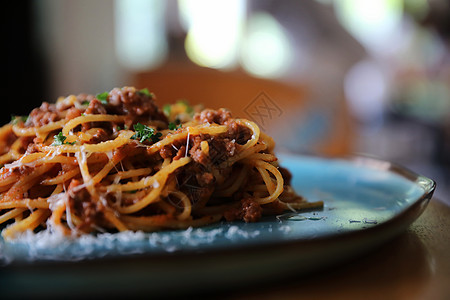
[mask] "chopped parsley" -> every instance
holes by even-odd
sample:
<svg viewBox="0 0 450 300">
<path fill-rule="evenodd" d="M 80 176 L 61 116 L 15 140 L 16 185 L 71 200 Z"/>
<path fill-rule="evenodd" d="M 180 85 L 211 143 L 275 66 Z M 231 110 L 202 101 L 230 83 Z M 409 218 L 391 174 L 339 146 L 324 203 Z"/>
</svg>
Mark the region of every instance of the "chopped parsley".
<svg viewBox="0 0 450 300">
<path fill-rule="evenodd" d="M 11 121 L 13 125 L 17 124 L 19 122 L 26 122 L 28 118 L 28 116 L 19 116 L 11 115 Z"/>
<path fill-rule="evenodd" d="M 145 141 L 145 140 L 149 140 L 155 143 L 159 141 L 162 135 L 162 133 L 154 131 L 156 130 L 140 123 L 138 123 L 133 126 L 133 127 L 136 133 L 130 138 L 134 139 L 138 139 L 141 143 Z"/>
<path fill-rule="evenodd" d="M 162 111 L 163 109 L 163 112 L 167 117 L 170 116 L 171 112 L 171 106 L 170 104 L 166 104 L 165 106 L 164 104 Z"/>
<path fill-rule="evenodd" d="M 90 101 L 86 100 L 82 102 L 82 105 L 89 105 L 90 103 Z"/>
<path fill-rule="evenodd" d="M 96 97 L 103 105 L 107 105 L 108 103 L 108 99 L 109 93 L 107 92 L 102 92 L 104 93 L 97 94 Z"/>
<path fill-rule="evenodd" d="M 138 92 L 147 96 L 151 98 L 154 98 L 154 94 L 150 92 L 147 88 L 145 88 L 138 91 Z"/>
<path fill-rule="evenodd" d="M 182 125 L 179 119 L 176 119 L 175 123 L 171 122 L 169 122 L 168 126 L 169 130 L 176 130 L 182 127 Z"/>
<path fill-rule="evenodd" d="M 59 132 L 57 136 L 56 134 L 54 137 L 54 142 L 50 145 L 53 146 L 70 145 L 74 145 L 75 143 L 76 142 L 69 143 L 71 142 L 66 142 L 64 141 L 68 138 L 61 133 L 63 132 Z"/>
</svg>

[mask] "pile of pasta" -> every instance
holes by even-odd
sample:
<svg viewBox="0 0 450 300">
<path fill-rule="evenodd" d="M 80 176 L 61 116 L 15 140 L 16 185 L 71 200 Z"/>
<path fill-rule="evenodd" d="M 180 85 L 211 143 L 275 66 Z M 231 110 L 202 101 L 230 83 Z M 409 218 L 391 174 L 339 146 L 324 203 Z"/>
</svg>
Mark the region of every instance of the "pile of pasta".
<svg viewBox="0 0 450 300">
<path fill-rule="evenodd" d="M 250 120 L 235 118 L 225 109 L 214 110 L 191 106 L 184 100 L 160 108 L 155 105 L 155 96 L 146 89 L 123 87 L 93 96 L 84 94 L 58 98 L 55 103 L 44 103 L 25 117 L 14 116 L 11 122 L 0 129 L 0 223 L 4 239 L 13 239 L 23 232 L 45 230 L 60 231 L 67 235 L 133 230 L 152 231 L 202 226 L 223 220 L 253 222 L 258 221 L 264 214 L 276 214 L 289 209 L 321 208 L 322 202 L 310 203 L 295 193 L 289 184 L 290 174 L 280 167 L 274 152 L 275 142 Z"/>
</svg>

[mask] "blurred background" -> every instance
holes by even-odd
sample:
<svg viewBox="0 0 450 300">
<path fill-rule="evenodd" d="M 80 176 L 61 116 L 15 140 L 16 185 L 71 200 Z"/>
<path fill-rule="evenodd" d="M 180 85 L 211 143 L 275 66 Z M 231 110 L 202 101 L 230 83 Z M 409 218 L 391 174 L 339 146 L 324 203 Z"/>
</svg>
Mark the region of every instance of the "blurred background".
<svg viewBox="0 0 450 300">
<path fill-rule="evenodd" d="M 37 1 L 14 1 L 2 15 L 3 43 L 7 51 L 7 77 L 1 120 L 3 124 L 9 122 L 12 115 L 26 115 L 43 101 L 54 102 L 58 96 L 83 93 L 98 93 L 122 86 L 147 87 L 156 94 L 159 105 L 183 99 L 212 108 L 227 107 L 237 117 L 250 118 L 275 138 L 279 150 L 333 156 L 360 153 L 371 155 L 395 162 L 436 180 L 438 184 L 436 195 L 449 204 L 450 165 L 450 2 L 446 0 L 285 0 L 281 1 L 207 0 L 96 0 L 41 0 Z"/>
</svg>

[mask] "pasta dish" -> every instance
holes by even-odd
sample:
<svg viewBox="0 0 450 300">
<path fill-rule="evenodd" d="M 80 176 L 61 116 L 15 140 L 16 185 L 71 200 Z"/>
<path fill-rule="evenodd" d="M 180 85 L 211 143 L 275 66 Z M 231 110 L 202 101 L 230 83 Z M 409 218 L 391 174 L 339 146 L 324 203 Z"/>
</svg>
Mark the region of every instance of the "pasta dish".
<svg viewBox="0 0 450 300">
<path fill-rule="evenodd" d="M 227 109 L 214 110 L 191 106 L 185 100 L 159 108 L 155 103 L 155 96 L 146 89 L 139 90 L 133 87 L 122 87 L 96 95 L 81 94 L 61 97 L 54 103 L 45 102 L 26 117 L 16 116 L 0 129 L 0 224 L 4 239 L 13 239 L 22 232 L 44 230 L 61 231 L 68 235 L 132 230 L 153 231 L 201 226 L 223 220 L 253 222 L 258 221 L 263 215 L 280 213 L 286 210 L 322 207 L 321 201 L 312 203 L 297 195 L 289 184 L 291 174 L 279 165 L 274 152 L 274 141 L 249 120 L 234 118 Z"/>
</svg>

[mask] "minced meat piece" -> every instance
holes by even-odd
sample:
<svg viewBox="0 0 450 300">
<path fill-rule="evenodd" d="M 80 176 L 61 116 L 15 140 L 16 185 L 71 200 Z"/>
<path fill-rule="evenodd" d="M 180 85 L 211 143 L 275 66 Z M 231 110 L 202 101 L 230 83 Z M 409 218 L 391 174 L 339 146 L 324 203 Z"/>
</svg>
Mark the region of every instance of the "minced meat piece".
<svg viewBox="0 0 450 300">
<path fill-rule="evenodd" d="M 68 109 L 66 116 L 66 119 L 69 120 L 73 119 L 82 115 L 82 112 L 78 109 L 75 107 L 70 107 L 72 108 Z"/>
<path fill-rule="evenodd" d="M 168 158 L 172 158 L 174 154 L 175 149 L 173 147 L 169 146 L 164 146 L 160 151 L 160 156 L 164 159 Z"/>
<path fill-rule="evenodd" d="M 94 144 L 106 141 L 109 139 L 109 135 L 104 129 L 100 128 L 96 128 L 91 130 L 96 130 L 94 131 L 96 132 L 92 133 L 92 137 L 89 141 L 89 143 Z"/>
<path fill-rule="evenodd" d="M 107 109 L 108 109 L 110 113 L 121 115 L 129 115 L 132 117 L 144 117 L 148 118 L 152 120 L 158 120 L 168 122 L 166 117 L 160 109 L 156 105 L 152 97 L 146 94 L 141 92 L 133 87 L 124 87 L 122 88 L 115 88 L 109 93 Z"/>
<path fill-rule="evenodd" d="M 173 160 L 177 160 L 185 156 L 186 154 L 186 148 L 185 146 L 181 146 L 177 152 L 174 158 L 173 159 Z"/>
<path fill-rule="evenodd" d="M 81 231 L 89 231 L 90 226 L 93 224 L 99 224 L 99 221 L 103 218 L 101 206 L 92 201 L 91 197 L 85 187 L 80 188 L 81 183 L 79 180 L 73 179 L 69 185 L 67 189 L 68 196 L 68 202 L 71 210 L 73 210 L 78 215 L 83 215 L 82 222 L 78 227 Z"/>
<path fill-rule="evenodd" d="M 239 207 L 230 209 L 224 213 L 224 216 L 227 221 L 242 220 L 246 222 L 256 222 L 261 218 L 262 214 L 262 209 L 259 203 L 254 200 L 255 199 L 250 198 L 242 199 Z"/>
<path fill-rule="evenodd" d="M 225 109 L 221 108 L 217 110 L 207 109 L 206 109 L 199 113 L 194 116 L 195 121 L 202 123 L 214 123 L 222 125 L 227 121 L 232 118 L 231 112 Z"/>
<path fill-rule="evenodd" d="M 91 100 L 93 101 L 90 101 L 89 105 L 85 112 L 87 114 L 107 114 L 106 108 L 104 106 L 99 100 L 95 99 Z"/>
<path fill-rule="evenodd" d="M 58 115 L 56 106 L 47 102 L 43 102 L 41 106 L 32 110 L 25 124 L 26 127 L 36 127 L 46 125 L 52 122 L 59 121 L 59 118 L 60 119 Z"/>
<path fill-rule="evenodd" d="M 211 185 L 214 181 L 214 177 L 212 173 L 206 172 L 202 172 L 204 173 L 200 173 L 196 174 L 196 178 L 199 185 L 203 187 L 206 186 Z"/>
</svg>

